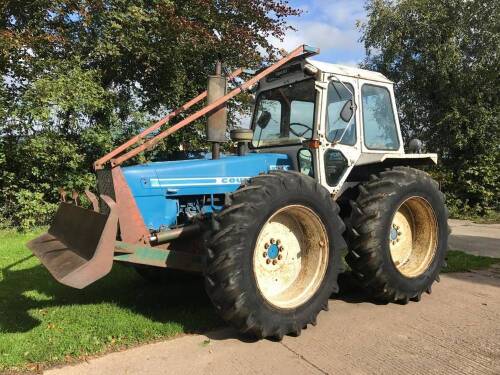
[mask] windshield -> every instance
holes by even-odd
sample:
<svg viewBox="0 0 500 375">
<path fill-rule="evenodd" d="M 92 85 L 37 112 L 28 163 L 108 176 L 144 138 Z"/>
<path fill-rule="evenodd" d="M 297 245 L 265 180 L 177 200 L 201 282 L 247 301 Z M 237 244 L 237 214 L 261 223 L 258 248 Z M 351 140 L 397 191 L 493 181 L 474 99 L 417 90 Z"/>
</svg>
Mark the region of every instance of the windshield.
<svg viewBox="0 0 500 375">
<path fill-rule="evenodd" d="M 262 147 L 286 145 L 300 144 L 303 140 L 311 138 L 314 120 L 315 104 L 315 95 L 314 78 L 273 89 L 263 92 L 258 96 L 255 115 L 253 119 L 252 129 L 254 129 L 254 134 L 252 142 L 252 147 Z"/>
</svg>

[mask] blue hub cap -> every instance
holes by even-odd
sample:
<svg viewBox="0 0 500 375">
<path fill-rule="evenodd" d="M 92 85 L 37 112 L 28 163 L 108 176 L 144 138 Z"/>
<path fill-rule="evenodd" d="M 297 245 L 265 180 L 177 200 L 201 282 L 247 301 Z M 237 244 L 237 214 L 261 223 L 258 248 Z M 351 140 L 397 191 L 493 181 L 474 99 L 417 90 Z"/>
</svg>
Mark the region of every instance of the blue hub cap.
<svg viewBox="0 0 500 375">
<path fill-rule="evenodd" d="M 277 245 L 275 244 L 271 244 L 267 250 L 268 256 L 271 259 L 276 259 L 279 253 L 279 249 Z"/>
<path fill-rule="evenodd" d="M 397 239 L 398 233 L 396 229 L 395 228 L 391 228 L 390 233 L 390 239 L 391 241 L 395 241 Z"/>
</svg>

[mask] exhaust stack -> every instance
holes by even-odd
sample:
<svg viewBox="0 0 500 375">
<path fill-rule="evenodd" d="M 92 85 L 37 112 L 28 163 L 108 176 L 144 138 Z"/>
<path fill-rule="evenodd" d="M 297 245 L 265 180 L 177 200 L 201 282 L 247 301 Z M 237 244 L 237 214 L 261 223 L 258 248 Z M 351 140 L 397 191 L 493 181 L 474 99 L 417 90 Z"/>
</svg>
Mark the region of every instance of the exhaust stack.
<svg viewBox="0 0 500 375">
<path fill-rule="evenodd" d="M 207 140 L 212 143 L 212 159 L 218 159 L 220 155 L 220 143 L 226 142 L 227 114 L 227 109 L 225 103 L 215 109 L 208 118 L 206 129 Z M 209 76 L 208 82 L 207 99 L 209 105 L 226 94 L 227 82 L 227 78 L 222 75 L 222 65 L 220 61 L 217 61 L 215 75 Z"/>
</svg>

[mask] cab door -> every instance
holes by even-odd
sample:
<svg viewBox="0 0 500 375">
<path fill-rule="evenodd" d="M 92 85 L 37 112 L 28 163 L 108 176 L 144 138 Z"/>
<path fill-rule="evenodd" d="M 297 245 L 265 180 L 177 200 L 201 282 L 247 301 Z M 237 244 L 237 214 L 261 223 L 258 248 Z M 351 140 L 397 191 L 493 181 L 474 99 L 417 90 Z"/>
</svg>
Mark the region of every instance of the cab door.
<svg viewBox="0 0 500 375">
<path fill-rule="evenodd" d="M 319 134 L 321 145 L 318 154 L 318 170 L 320 183 L 324 186 L 333 194 L 337 194 L 340 190 L 354 165 L 361 153 L 361 139 L 359 126 L 360 122 L 359 109 L 359 96 L 357 79 L 343 76 L 330 77 L 324 96 L 322 120 L 319 129 Z M 353 113 L 350 119 L 345 118 L 345 110 L 351 100 L 353 104 Z"/>
</svg>

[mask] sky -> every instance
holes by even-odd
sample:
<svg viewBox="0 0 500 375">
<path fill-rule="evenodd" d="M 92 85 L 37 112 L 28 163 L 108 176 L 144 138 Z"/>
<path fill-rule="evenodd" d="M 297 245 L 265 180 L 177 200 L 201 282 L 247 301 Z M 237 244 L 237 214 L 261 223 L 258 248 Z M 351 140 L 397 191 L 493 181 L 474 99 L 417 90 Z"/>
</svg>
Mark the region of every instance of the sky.
<svg viewBox="0 0 500 375">
<path fill-rule="evenodd" d="M 290 0 L 290 6 L 301 9 L 305 12 L 299 17 L 290 17 L 287 22 L 296 28 L 296 32 L 289 30 L 283 42 L 273 41 L 275 45 L 289 51 L 301 44 L 308 44 L 321 49 L 321 54 L 316 59 L 327 62 L 356 66 L 365 56 L 363 45 L 358 41 L 361 35 L 356 26 L 356 20 L 365 21 L 366 17 L 366 12 L 364 8 L 364 0 Z"/>
</svg>

